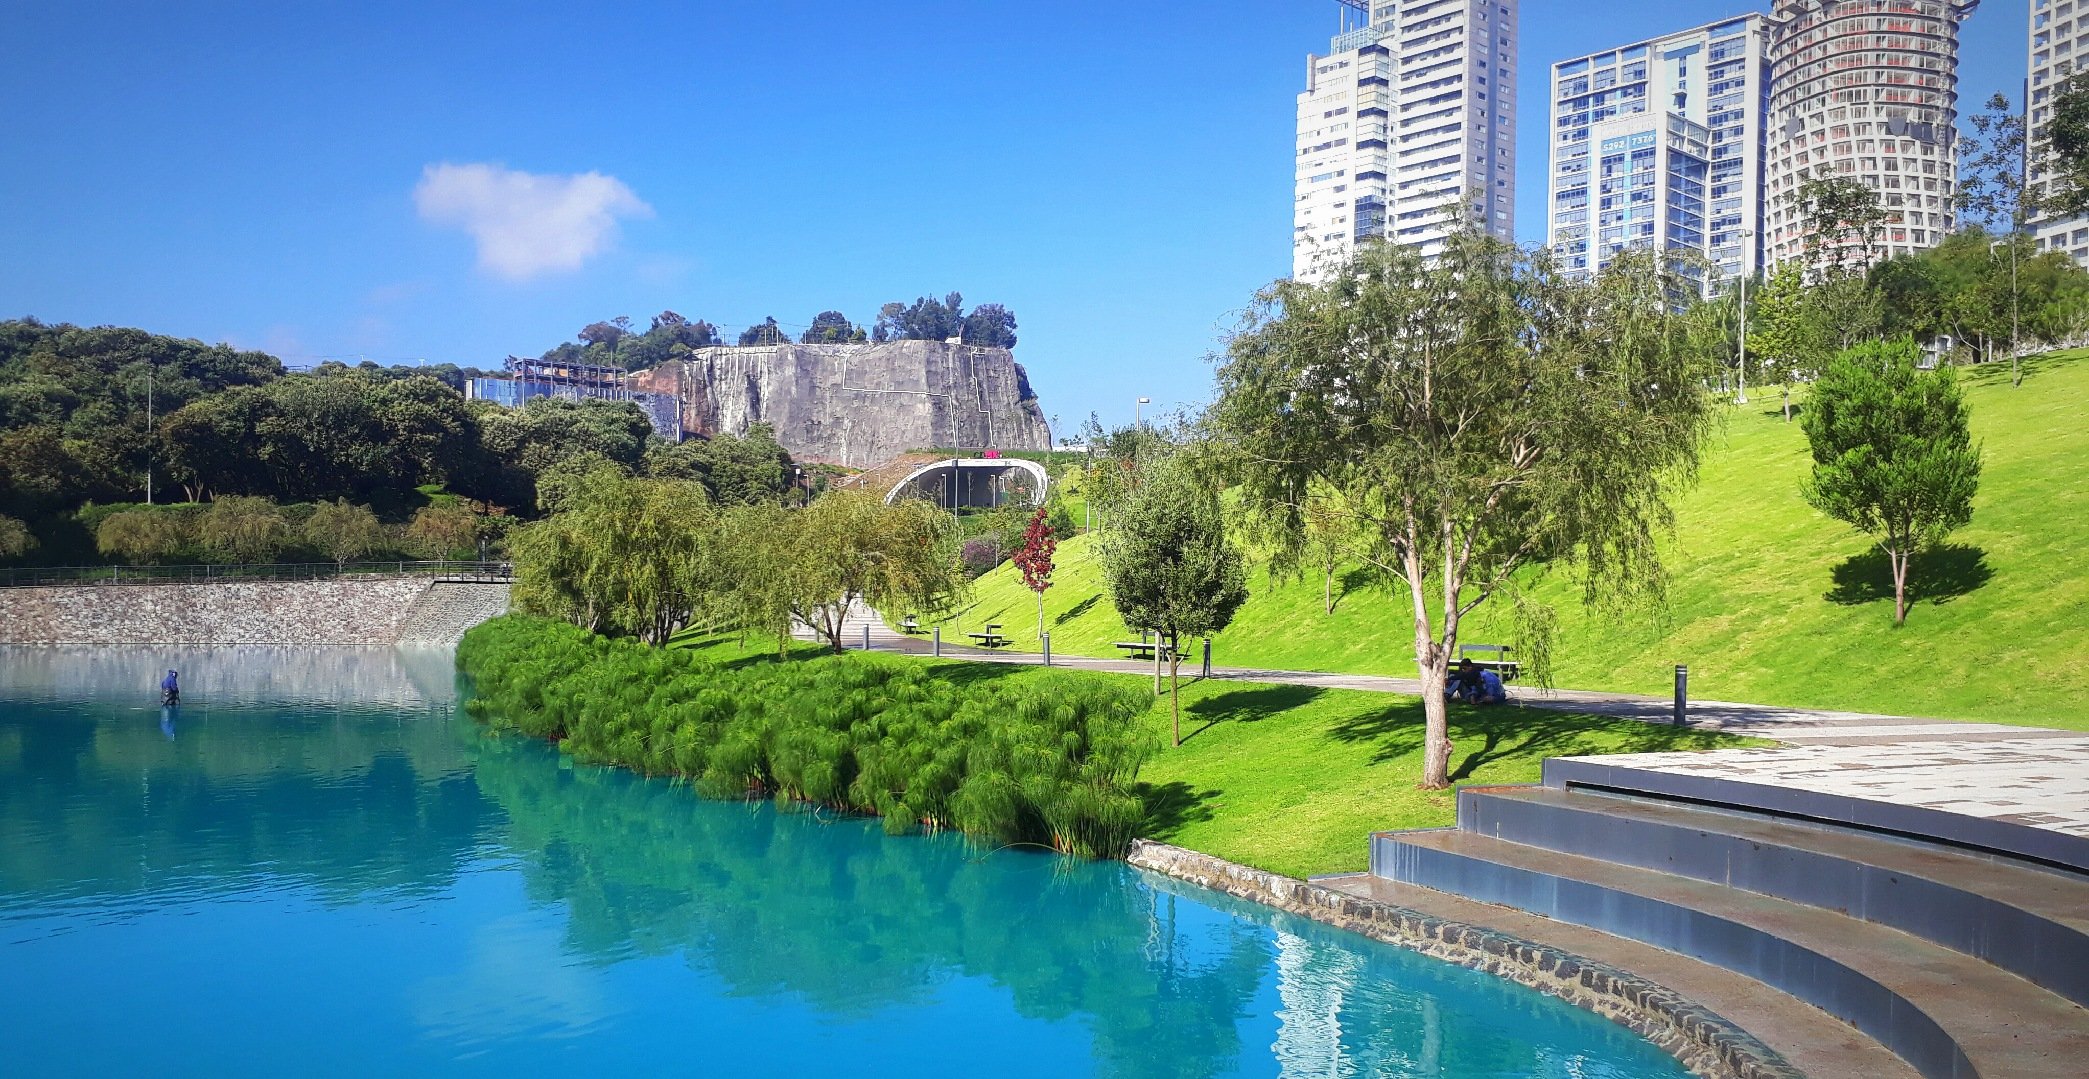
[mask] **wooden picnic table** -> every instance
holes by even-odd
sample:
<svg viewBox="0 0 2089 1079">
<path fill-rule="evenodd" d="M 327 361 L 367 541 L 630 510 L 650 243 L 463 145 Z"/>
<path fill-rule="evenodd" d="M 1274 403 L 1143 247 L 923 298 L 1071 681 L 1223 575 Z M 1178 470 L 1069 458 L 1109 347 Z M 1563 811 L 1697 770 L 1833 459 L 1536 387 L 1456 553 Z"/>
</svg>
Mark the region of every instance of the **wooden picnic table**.
<svg viewBox="0 0 2089 1079">
<path fill-rule="evenodd" d="M 984 632 L 969 633 L 965 635 L 979 642 L 980 646 L 990 648 L 1001 647 L 1012 643 L 1012 639 L 999 633 L 1001 623 L 988 623 L 984 625 Z"/>
<path fill-rule="evenodd" d="M 1139 659 L 1154 658 L 1157 649 L 1161 659 L 1167 659 L 1171 654 L 1165 643 L 1157 641 L 1116 642 L 1115 647 L 1126 651 L 1129 659 Z"/>
</svg>

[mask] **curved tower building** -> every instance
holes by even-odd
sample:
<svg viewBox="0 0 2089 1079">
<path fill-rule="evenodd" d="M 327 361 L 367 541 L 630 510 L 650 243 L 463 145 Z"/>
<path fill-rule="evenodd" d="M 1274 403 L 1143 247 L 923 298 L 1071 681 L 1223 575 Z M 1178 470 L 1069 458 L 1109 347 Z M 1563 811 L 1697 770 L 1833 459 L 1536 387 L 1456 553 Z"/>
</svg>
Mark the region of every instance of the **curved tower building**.
<svg viewBox="0 0 2089 1079">
<path fill-rule="evenodd" d="M 1872 255 L 1879 260 L 1933 246 L 1951 230 L 1954 222 L 1957 25 L 1975 9 L 1979 0 L 1775 0 L 1769 20 L 1770 102 L 1766 120 L 1768 148 L 1765 193 L 1769 263 L 1775 264 L 1803 257 L 1806 237 L 1796 195 L 1803 179 L 1823 169 L 1862 181 L 1879 194 L 1888 219 Z"/>
</svg>

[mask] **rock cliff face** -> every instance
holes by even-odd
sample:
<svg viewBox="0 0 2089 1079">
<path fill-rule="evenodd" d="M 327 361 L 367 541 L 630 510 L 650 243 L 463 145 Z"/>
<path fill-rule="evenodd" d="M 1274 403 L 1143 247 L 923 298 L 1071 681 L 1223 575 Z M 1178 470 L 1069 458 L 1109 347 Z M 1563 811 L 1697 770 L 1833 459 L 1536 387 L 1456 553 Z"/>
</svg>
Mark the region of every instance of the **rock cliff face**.
<svg viewBox="0 0 2089 1079">
<path fill-rule="evenodd" d="M 913 340 L 888 343 L 714 347 L 633 376 L 634 389 L 680 395 L 684 430 L 697 434 L 740 434 L 756 423 L 770 423 L 780 443 L 797 458 L 860 468 L 874 466 L 913 448 L 1048 449 L 1051 434 L 1024 371 L 1007 349 Z"/>
</svg>

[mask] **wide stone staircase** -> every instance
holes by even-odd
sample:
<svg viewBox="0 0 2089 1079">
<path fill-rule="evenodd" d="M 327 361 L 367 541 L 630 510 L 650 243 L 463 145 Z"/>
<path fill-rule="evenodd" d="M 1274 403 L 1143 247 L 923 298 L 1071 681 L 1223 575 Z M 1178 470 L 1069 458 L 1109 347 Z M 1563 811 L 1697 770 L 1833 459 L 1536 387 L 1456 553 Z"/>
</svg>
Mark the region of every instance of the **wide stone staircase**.
<svg viewBox="0 0 2089 1079">
<path fill-rule="evenodd" d="M 435 581 L 418 597 L 402 622 L 397 641 L 401 644 L 455 644 L 472 627 L 506 613 L 510 604 L 510 586 L 505 584 Z"/>
<path fill-rule="evenodd" d="M 2028 831 L 1988 847 L 1890 828 L 1906 818 L 1891 805 L 1809 807 L 1822 815 L 1797 815 L 1787 799 L 1752 796 L 1746 786 L 1679 787 L 1674 774 L 1566 760 L 1547 761 L 1544 785 L 1462 788 L 1454 828 L 1373 835 L 1369 873 L 1320 879 L 1329 887 L 1396 902 L 1408 896 L 1440 894 L 1507 908 L 1561 924 L 1676 953 L 1685 976 L 1702 964 L 1751 981 L 1839 1020 L 1889 1051 L 1915 1073 L 1939 1079 L 2089 1076 L 2089 866 L 2025 855 L 2056 848 Z M 1820 1036 L 1815 1026 L 1786 1055 L 1801 1066 Z M 1774 1032 L 1749 1028 L 1775 1046 Z M 1776 1023 L 1778 1007 L 1757 1011 Z"/>
</svg>

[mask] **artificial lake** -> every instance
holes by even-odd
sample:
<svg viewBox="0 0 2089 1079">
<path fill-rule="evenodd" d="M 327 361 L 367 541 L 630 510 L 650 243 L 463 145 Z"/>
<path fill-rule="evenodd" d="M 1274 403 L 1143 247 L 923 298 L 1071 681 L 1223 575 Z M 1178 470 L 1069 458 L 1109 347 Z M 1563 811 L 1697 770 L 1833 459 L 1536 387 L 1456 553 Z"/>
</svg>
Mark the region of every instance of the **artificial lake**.
<svg viewBox="0 0 2089 1079">
<path fill-rule="evenodd" d="M 704 801 L 682 786 L 569 763 L 547 744 L 486 736 L 462 712 L 449 652 L 378 649 L 0 649 L 0 1020 L 8 1075 L 562 1075 L 616 1073 L 902 1076 L 1415 1076 L 1670 1079 L 1686 1073 L 1651 1045 L 1599 1017 L 1501 980 L 1125 867 L 1022 850 L 992 851 L 954 835 L 886 838 L 876 822 L 772 805 Z M 153 688 L 167 666 L 183 670 L 184 704 L 163 711 Z"/>
</svg>

